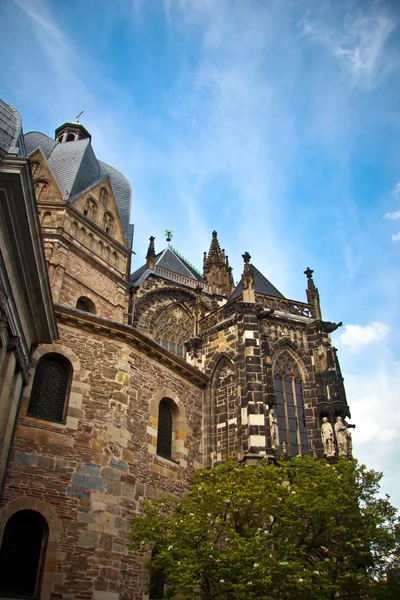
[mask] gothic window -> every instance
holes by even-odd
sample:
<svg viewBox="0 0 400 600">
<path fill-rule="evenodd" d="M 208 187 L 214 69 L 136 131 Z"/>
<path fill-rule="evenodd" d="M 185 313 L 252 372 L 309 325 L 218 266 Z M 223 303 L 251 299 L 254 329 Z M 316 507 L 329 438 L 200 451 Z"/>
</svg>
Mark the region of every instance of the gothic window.
<svg viewBox="0 0 400 600">
<path fill-rule="evenodd" d="M 186 349 L 183 343 L 191 337 L 193 325 L 191 317 L 180 305 L 173 305 L 162 311 L 154 326 L 154 333 L 155 341 L 161 345 L 166 349 L 182 358 L 186 358 Z"/>
<path fill-rule="evenodd" d="M 158 421 L 157 446 L 157 454 L 158 454 L 166 458 L 172 458 L 172 444 L 173 422 L 173 414 L 168 399 L 162 399 L 159 404 Z"/>
<path fill-rule="evenodd" d="M 95 314 L 95 306 L 94 304 L 89 298 L 85 297 L 81 297 L 77 299 L 76 307 L 77 309 L 94 314 Z"/>
<path fill-rule="evenodd" d="M 85 216 L 92 220 L 95 220 L 97 213 L 97 205 L 95 201 L 91 198 L 88 198 L 85 203 L 84 209 L 83 212 Z"/>
<path fill-rule="evenodd" d="M 278 421 L 280 444 L 285 443 L 288 456 L 292 456 L 303 455 L 308 453 L 307 433 L 304 408 L 303 388 L 301 375 L 297 364 L 295 360 L 289 352 L 285 351 L 279 355 L 276 360 L 274 372 L 274 383 L 276 398 L 276 409 Z"/>
<path fill-rule="evenodd" d="M 70 365 L 63 356 L 51 353 L 44 356 L 37 365 L 27 412 L 31 416 L 55 422 L 63 422 L 65 418 L 67 393 L 69 386 L 71 369 Z"/>
<path fill-rule="evenodd" d="M 47 195 L 48 188 L 48 184 L 46 181 L 40 180 L 35 182 L 34 186 L 35 190 L 35 193 L 37 201 L 45 199 Z"/>
<path fill-rule="evenodd" d="M 103 228 L 105 232 L 111 235 L 112 233 L 114 223 L 114 219 L 112 215 L 110 213 L 106 212 L 105 211 L 103 218 Z"/>
<path fill-rule="evenodd" d="M 12 514 L 5 527 L 0 554 L 0 594 L 9 597 L 39 598 L 48 538 L 48 526 L 46 521 L 40 513 L 32 510 L 23 510 Z"/>
</svg>

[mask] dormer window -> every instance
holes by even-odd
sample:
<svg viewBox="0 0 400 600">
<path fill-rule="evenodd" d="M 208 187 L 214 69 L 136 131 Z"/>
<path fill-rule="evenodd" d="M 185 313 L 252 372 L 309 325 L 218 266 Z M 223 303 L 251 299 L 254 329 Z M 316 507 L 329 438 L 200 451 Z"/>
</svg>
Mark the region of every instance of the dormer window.
<svg viewBox="0 0 400 600">
<path fill-rule="evenodd" d="M 106 212 L 105 211 L 103 218 L 103 228 L 105 232 L 111 235 L 112 233 L 114 223 L 114 219 L 112 215 L 110 213 Z"/>
</svg>

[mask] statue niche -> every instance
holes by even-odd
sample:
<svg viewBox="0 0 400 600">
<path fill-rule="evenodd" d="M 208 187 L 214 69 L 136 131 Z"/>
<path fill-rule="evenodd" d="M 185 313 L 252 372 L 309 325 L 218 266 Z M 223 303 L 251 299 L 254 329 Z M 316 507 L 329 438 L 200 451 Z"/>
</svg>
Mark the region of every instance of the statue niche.
<svg viewBox="0 0 400 600">
<path fill-rule="evenodd" d="M 154 336 L 155 341 L 171 352 L 182 358 L 186 358 L 186 350 L 184 344 L 192 335 L 193 323 L 191 315 L 179 304 L 173 304 L 161 312 L 158 316 L 153 326 Z"/>
</svg>

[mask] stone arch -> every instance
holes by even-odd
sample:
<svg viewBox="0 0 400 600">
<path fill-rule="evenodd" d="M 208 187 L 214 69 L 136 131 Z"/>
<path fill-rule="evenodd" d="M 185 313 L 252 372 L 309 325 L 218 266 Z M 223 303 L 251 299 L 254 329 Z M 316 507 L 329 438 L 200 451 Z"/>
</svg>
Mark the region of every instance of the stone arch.
<svg viewBox="0 0 400 600">
<path fill-rule="evenodd" d="M 81 409 L 84 391 L 84 387 L 80 381 L 81 371 L 81 366 L 80 361 L 76 354 L 69 348 L 60 343 L 55 342 L 51 344 L 43 344 L 36 348 L 31 360 L 29 372 L 30 378 L 29 384 L 24 388 L 22 398 L 20 414 L 21 419 L 28 419 L 31 421 L 47 422 L 31 416 L 27 416 L 29 401 L 32 390 L 36 368 L 41 358 L 47 354 L 57 354 L 63 356 L 69 361 L 72 371 L 70 383 L 70 388 L 69 399 L 67 396 L 66 419 L 64 424 L 58 423 L 56 427 L 63 427 L 76 430 L 78 427 L 78 419 L 75 415 L 75 409 Z"/>
<path fill-rule="evenodd" d="M 205 368 L 205 374 L 209 376 L 211 381 L 212 380 L 213 375 L 218 364 L 223 357 L 224 357 L 234 365 L 236 358 L 236 353 L 232 348 L 227 345 L 221 345 L 214 353 L 208 361 Z"/>
<path fill-rule="evenodd" d="M 41 221 L 41 225 L 44 227 L 51 227 L 52 225 L 52 215 L 50 211 L 46 211 L 43 215 Z"/>
<path fill-rule="evenodd" d="M 95 304 L 89 295 L 85 295 L 87 296 L 79 296 L 76 301 L 76 308 L 92 314 L 96 314 L 96 306 Z"/>
<path fill-rule="evenodd" d="M 140 321 L 142 315 L 148 311 L 152 307 L 156 306 L 155 310 L 159 309 L 162 310 L 161 304 L 179 302 L 188 310 L 192 311 L 196 301 L 196 296 L 194 292 L 192 292 L 174 287 L 165 287 L 160 289 L 151 291 L 146 294 L 139 299 L 136 304 L 135 315 L 135 320 L 136 322 Z M 202 303 L 206 310 L 210 311 L 210 307 L 202 298 Z"/>
<path fill-rule="evenodd" d="M 54 507 L 47 503 L 39 499 L 27 495 L 18 497 L 10 501 L 2 507 L 0 514 L 0 547 L 2 542 L 5 527 L 9 519 L 16 513 L 22 510 L 32 510 L 37 512 L 46 520 L 49 530 L 40 597 L 41 600 L 50 600 L 50 595 L 54 590 L 54 586 L 56 582 L 56 573 L 62 527 L 61 522 Z"/>
<path fill-rule="evenodd" d="M 304 352 L 299 348 L 297 343 L 293 341 L 289 338 L 284 338 L 273 344 L 272 349 L 272 369 L 274 373 L 274 371 L 277 359 L 282 353 L 286 351 L 290 354 L 297 364 L 299 368 L 301 375 L 302 380 L 304 383 L 307 379 L 307 371 L 304 364 Z"/>
<path fill-rule="evenodd" d="M 148 445 L 148 449 L 151 454 L 157 455 L 158 422 L 159 414 L 159 406 L 161 401 L 167 399 L 173 414 L 172 460 L 178 462 L 182 467 L 187 467 L 187 457 L 188 451 L 185 445 L 187 433 L 187 428 L 186 411 L 183 403 L 179 397 L 170 388 L 162 388 L 155 393 L 151 398 L 149 402 L 149 422 L 147 431 L 151 438 Z"/>
<path fill-rule="evenodd" d="M 34 182 L 34 186 L 36 198 L 37 201 L 45 199 L 47 195 L 49 188 L 49 182 L 48 180 L 44 178 L 39 178 L 41 179 L 36 179 Z"/>
<path fill-rule="evenodd" d="M 40 174 L 41 167 L 42 165 L 41 161 L 37 160 L 32 160 L 30 164 L 31 166 L 32 177 L 36 179 Z"/>
<path fill-rule="evenodd" d="M 90 233 L 88 233 L 85 244 L 91 251 L 93 247 L 93 245 L 94 239 L 92 234 Z"/>
</svg>

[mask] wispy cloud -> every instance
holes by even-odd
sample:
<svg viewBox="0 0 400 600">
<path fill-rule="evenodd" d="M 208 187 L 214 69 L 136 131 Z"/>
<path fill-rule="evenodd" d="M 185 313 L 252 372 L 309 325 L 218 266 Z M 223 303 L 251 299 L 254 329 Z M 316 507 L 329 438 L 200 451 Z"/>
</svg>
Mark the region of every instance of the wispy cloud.
<svg viewBox="0 0 400 600">
<path fill-rule="evenodd" d="M 373 322 L 364 326 L 356 324 L 350 324 L 345 326 L 345 331 L 338 336 L 338 343 L 353 351 L 358 351 L 368 345 L 382 340 L 387 336 L 389 329 L 387 325 L 379 322 Z"/>
<path fill-rule="evenodd" d="M 400 232 L 396 234 L 393 234 L 392 236 L 392 242 L 400 242 Z"/>
<path fill-rule="evenodd" d="M 384 215 L 384 218 L 392 220 L 396 220 L 400 218 L 400 211 L 395 211 L 397 212 L 389 212 Z"/>
<path fill-rule="evenodd" d="M 344 13 L 340 11 L 339 15 L 330 13 L 333 18 L 330 22 L 315 17 L 311 11 L 301 23 L 301 28 L 303 35 L 325 47 L 352 78 L 354 83 L 371 87 L 377 85 L 392 66 L 388 61 L 388 57 L 385 51 L 386 44 L 397 25 L 397 19 L 390 15 L 383 9 L 379 10 L 378 4 L 373 3 L 373 12 L 369 12 L 370 4 L 365 3 L 361 9 L 357 10 L 350 4 L 346 5 L 349 10 Z"/>
</svg>

